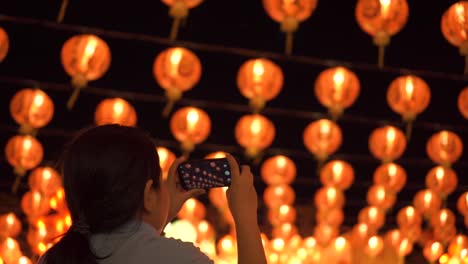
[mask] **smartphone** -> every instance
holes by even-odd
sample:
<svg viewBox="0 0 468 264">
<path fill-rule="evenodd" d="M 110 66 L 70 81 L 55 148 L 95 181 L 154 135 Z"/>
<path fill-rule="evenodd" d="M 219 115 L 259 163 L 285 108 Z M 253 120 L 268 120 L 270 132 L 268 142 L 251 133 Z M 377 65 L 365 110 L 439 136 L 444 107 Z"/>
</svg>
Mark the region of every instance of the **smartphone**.
<svg viewBox="0 0 468 264">
<path fill-rule="evenodd" d="M 191 160 L 181 163 L 177 168 L 181 186 L 186 190 L 195 189 L 208 189 L 218 187 L 230 186 L 231 180 L 231 171 L 229 163 L 226 158 L 220 158 L 218 159 L 213 159 Z"/>
</svg>

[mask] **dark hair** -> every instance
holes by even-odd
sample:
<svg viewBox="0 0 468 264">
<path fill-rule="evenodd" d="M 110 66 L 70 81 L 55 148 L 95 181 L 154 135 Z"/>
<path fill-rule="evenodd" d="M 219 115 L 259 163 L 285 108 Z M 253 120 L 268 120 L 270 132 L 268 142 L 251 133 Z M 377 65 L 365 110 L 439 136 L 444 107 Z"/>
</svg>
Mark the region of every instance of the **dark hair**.
<svg viewBox="0 0 468 264">
<path fill-rule="evenodd" d="M 95 255 L 90 247 L 89 234 L 110 232 L 136 217 L 143 208 L 144 190 L 146 182 L 150 179 L 154 180 L 154 188 L 158 187 L 161 170 L 159 166 L 159 160 L 156 149 L 150 138 L 140 129 L 115 125 L 104 125 L 87 130 L 74 139 L 63 155 L 62 165 L 66 198 L 73 223 L 69 231 L 44 256 L 42 263 L 97 263 Z"/>
</svg>

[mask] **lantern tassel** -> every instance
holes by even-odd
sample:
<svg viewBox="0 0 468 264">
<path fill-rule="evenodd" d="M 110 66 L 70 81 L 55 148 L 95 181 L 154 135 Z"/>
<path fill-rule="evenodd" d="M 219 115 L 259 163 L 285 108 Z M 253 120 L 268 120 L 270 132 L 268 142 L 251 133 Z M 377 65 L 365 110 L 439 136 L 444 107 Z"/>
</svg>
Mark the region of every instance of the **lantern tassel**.
<svg viewBox="0 0 468 264">
<path fill-rule="evenodd" d="M 383 68 L 384 66 L 385 47 L 384 45 L 379 45 L 378 48 L 378 66 L 379 68 Z"/>
<path fill-rule="evenodd" d="M 291 55 L 293 46 L 293 32 L 286 32 L 286 41 L 285 52 L 287 55 Z"/>
<path fill-rule="evenodd" d="M 69 1 L 67 0 L 62 0 L 62 2 L 57 19 L 57 23 L 62 23 L 62 22 L 64 18 L 65 14 L 68 4 Z"/>
<path fill-rule="evenodd" d="M 20 167 L 15 167 L 14 172 L 16 175 L 15 181 L 14 182 L 12 186 L 12 193 L 16 194 L 19 188 L 21 181 L 21 180 L 26 173 L 26 171 L 24 168 Z"/>
<path fill-rule="evenodd" d="M 413 125 L 413 121 L 407 121 L 406 124 L 406 139 L 409 143 L 409 141 L 411 138 Z"/>
<path fill-rule="evenodd" d="M 175 100 L 171 99 L 169 99 L 164 108 L 162 112 L 162 116 L 166 118 L 168 117 L 172 110 L 174 106 L 175 102 Z"/>
<path fill-rule="evenodd" d="M 170 33 L 170 37 L 169 37 L 171 41 L 175 41 L 178 33 L 179 25 L 180 27 L 181 18 L 177 17 L 176 16 L 173 20 L 173 22 Z"/>
<path fill-rule="evenodd" d="M 80 93 L 81 88 L 75 88 L 72 94 L 67 103 L 67 106 L 68 110 L 71 110 L 74 106 L 77 100 Z"/>
</svg>

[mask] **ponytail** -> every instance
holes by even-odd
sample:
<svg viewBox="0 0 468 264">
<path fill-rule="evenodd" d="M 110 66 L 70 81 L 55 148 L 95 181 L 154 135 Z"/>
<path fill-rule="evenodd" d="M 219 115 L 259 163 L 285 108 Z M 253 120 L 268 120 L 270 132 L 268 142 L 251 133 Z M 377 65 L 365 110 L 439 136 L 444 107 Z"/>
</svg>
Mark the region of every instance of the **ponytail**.
<svg viewBox="0 0 468 264">
<path fill-rule="evenodd" d="M 84 233 L 77 230 L 72 227 L 61 239 L 61 240 L 48 250 L 39 263 L 44 264 L 98 264 L 95 256 L 90 247 L 89 234 Z"/>
</svg>

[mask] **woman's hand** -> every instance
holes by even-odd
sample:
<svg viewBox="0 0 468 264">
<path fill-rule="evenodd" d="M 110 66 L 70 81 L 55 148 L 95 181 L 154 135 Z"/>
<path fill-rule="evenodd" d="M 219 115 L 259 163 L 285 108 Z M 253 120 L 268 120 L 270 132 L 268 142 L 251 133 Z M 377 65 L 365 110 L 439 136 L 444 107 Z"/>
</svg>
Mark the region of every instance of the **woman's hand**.
<svg viewBox="0 0 468 264">
<path fill-rule="evenodd" d="M 174 161 L 169 170 L 168 175 L 166 181 L 167 190 L 169 195 L 169 201 L 170 201 L 167 221 L 169 222 L 173 220 L 177 215 L 186 200 L 190 198 L 198 196 L 205 193 L 205 190 L 201 189 L 186 190 L 182 188 L 177 170 L 178 165 L 186 160 L 184 157 L 179 157 Z"/>
</svg>

